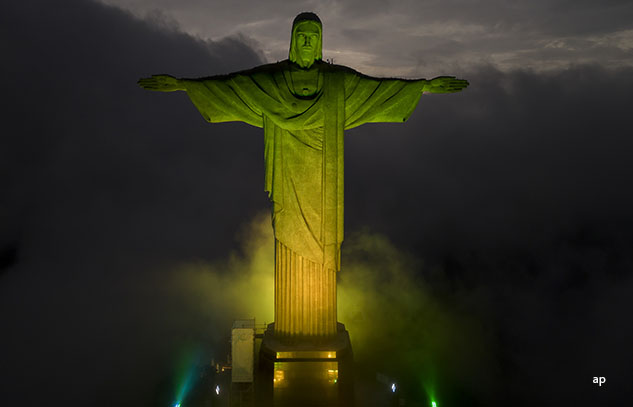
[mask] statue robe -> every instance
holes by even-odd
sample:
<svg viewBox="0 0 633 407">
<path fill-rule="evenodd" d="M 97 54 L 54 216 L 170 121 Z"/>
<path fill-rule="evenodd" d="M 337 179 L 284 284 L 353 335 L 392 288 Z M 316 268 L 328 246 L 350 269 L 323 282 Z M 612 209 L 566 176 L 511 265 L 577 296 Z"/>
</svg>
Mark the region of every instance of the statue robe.
<svg viewBox="0 0 633 407">
<path fill-rule="evenodd" d="M 327 269 L 339 271 L 340 267 L 340 249 L 343 238 L 343 131 L 369 122 L 405 122 L 414 110 L 422 93 L 424 81 L 368 77 L 346 67 L 316 61 L 312 68 L 319 70 L 318 93 L 309 97 L 296 96 L 293 92 L 293 80 L 290 74 L 291 62 L 286 60 L 278 63 L 264 65 L 247 71 L 187 81 L 187 93 L 204 118 L 210 122 L 241 121 L 264 129 L 265 151 L 265 188 L 273 204 L 273 225 L 275 238 L 291 251 Z"/>
</svg>

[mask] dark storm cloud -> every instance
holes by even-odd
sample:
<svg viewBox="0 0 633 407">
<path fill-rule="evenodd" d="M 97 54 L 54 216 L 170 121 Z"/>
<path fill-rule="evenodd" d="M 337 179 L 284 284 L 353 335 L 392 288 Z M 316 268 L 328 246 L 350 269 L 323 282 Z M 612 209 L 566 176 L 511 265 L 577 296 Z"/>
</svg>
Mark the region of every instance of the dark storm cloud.
<svg viewBox="0 0 633 407">
<path fill-rule="evenodd" d="M 183 296 L 172 296 L 161 282 L 173 261 L 223 256 L 234 244 L 236 231 L 244 218 L 257 213 L 266 202 L 261 179 L 263 148 L 260 133 L 245 126 L 221 125 L 211 130 L 183 95 L 150 94 L 135 85 L 139 77 L 162 72 L 194 77 L 248 68 L 261 63 L 257 53 L 237 38 L 208 43 L 178 32 L 171 23 L 157 15 L 147 24 L 120 10 L 87 1 L 66 2 L 63 8 L 48 1 L 5 4 L 0 17 L 3 89 L 2 107 L 3 127 L 0 149 L 1 194 L 0 199 L 0 249 L 4 271 L 0 278 L 2 332 L 2 404 L 39 405 L 149 405 L 158 382 L 170 372 L 177 343 L 205 341 L 213 347 L 224 333 L 209 337 L 216 328 L 190 317 Z M 233 206 L 241 208 L 232 214 L 223 210 Z"/>
<path fill-rule="evenodd" d="M 111 203 L 121 203 L 141 212 L 151 211 L 144 199 L 171 206 L 181 194 L 198 194 L 201 201 L 211 197 L 219 199 L 228 192 L 209 187 L 209 180 L 225 176 L 204 169 L 217 158 L 213 154 L 224 157 L 223 146 L 240 141 L 240 135 L 249 134 L 249 129 L 240 128 L 240 133 L 230 137 L 235 131 L 231 125 L 220 126 L 226 136 L 208 137 L 208 129 L 199 119 L 197 112 L 182 101 L 182 95 L 149 94 L 140 90 L 135 83 L 138 77 L 167 71 L 175 75 L 196 77 L 250 67 L 259 63 L 256 53 L 236 39 L 227 39 L 219 43 L 208 43 L 135 20 L 118 10 L 88 3 L 62 13 L 53 7 L 40 6 L 37 13 L 27 13 L 22 10 L 9 10 L 29 23 L 19 27 L 10 21 L 7 13 L 4 38 L 11 38 L 5 70 L 14 79 L 8 84 L 11 96 L 3 99 L 3 110 L 15 130 L 5 138 L 3 166 L 13 175 L 9 180 L 7 197 L 25 213 L 16 215 L 30 218 L 34 215 L 48 217 L 43 208 L 52 206 L 66 214 L 75 213 L 75 209 L 92 210 L 96 213 L 112 210 Z M 192 157 L 186 148 L 192 137 L 203 139 L 207 147 Z M 234 149 L 235 166 L 248 150 L 256 156 L 259 146 Z M 166 124 L 170 118 L 188 114 L 190 119 L 177 124 Z M 163 175 L 169 177 L 169 187 L 152 183 Z M 245 172 L 242 184 L 257 179 L 257 175 Z M 83 196 L 87 202 L 72 203 L 69 197 Z M 33 185 L 43 189 L 40 199 L 35 198 Z M 183 236 L 163 236 L 159 233 L 154 239 L 179 239 Z M 120 191 L 130 192 L 135 199 L 121 198 Z M 183 225 L 182 233 L 191 233 L 191 225 Z M 195 228 L 201 233 L 210 225 L 200 225 Z M 84 187 L 89 187 L 92 195 L 85 197 Z M 136 218 L 129 221 L 142 223 L 149 221 Z M 241 186 L 225 185 L 238 191 Z M 238 165 L 233 172 L 241 174 Z M 82 226 L 66 225 L 65 229 Z M 124 240 L 134 236 L 119 236 Z"/>
<path fill-rule="evenodd" d="M 529 72 L 501 73 L 490 68 L 468 74 L 472 84 L 467 91 L 457 95 L 425 95 L 408 123 L 403 126 L 384 125 L 368 126 L 348 133 L 347 171 L 354 171 L 354 177 L 376 180 L 374 193 L 384 196 L 384 214 L 373 213 L 366 218 L 384 219 L 406 214 L 434 226 L 416 231 L 420 224 L 416 220 L 407 236 L 425 236 L 428 230 L 443 230 L 451 221 L 468 228 L 457 235 L 484 248 L 489 239 L 470 238 L 470 231 L 490 230 L 500 234 L 494 238 L 493 248 L 499 244 L 536 247 L 544 238 L 552 236 L 551 230 L 566 231 L 584 221 L 590 225 L 633 221 L 629 210 L 633 202 L 633 192 L 626 186 L 633 176 L 628 160 L 633 148 L 633 139 L 627 136 L 627 111 L 633 100 L 631 70 L 608 71 L 598 67 L 586 66 L 555 73 L 535 75 Z M 366 160 L 377 163 L 365 174 L 355 173 Z M 428 235 L 427 245 L 442 237 Z M 450 213 L 444 220 L 431 214 Z M 407 211 L 395 211 L 399 205 L 406 205 Z M 355 183 L 348 180 L 348 187 L 354 192 Z"/>
<path fill-rule="evenodd" d="M 0 18 L 3 89 L 3 126 L 0 150 L 0 257 L 0 313 L 3 327 L 1 364 L 3 404 L 148 405 L 160 381 L 170 373 L 172 355 L 180 342 L 204 343 L 217 348 L 228 330 L 226 308 L 205 309 L 172 285 L 171 267 L 180 263 L 224 259 L 237 247 L 236 232 L 259 211 L 268 207 L 263 189 L 263 146 L 261 130 L 241 124 L 207 124 L 184 95 L 143 92 L 135 83 L 138 77 L 158 73 L 197 77 L 249 68 L 262 62 L 258 52 L 236 37 L 210 43 L 180 33 L 168 17 L 155 14 L 147 23 L 119 10 L 78 0 L 61 9 L 49 3 L 5 6 Z M 463 94 L 424 96 L 411 119 L 404 125 L 368 125 L 348 133 L 346 140 L 346 231 L 352 251 L 343 264 L 367 257 L 356 233 L 367 228 L 388 237 L 398 249 L 424 265 L 403 271 L 413 284 L 393 284 L 404 289 L 423 280 L 449 321 L 467 321 L 448 342 L 461 347 L 453 357 L 445 345 L 438 353 L 445 366 L 443 381 L 472 404 L 483 400 L 515 405 L 530 402 L 581 405 L 586 399 L 613 405 L 626 399 L 633 363 L 628 347 L 633 336 L 625 309 L 630 308 L 633 257 L 632 170 L 629 163 L 633 147 L 627 119 L 633 100 L 632 70 L 608 70 L 594 65 L 545 74 L 482 67 L 464 75 L 472 84 Z M 487 357 L 459 359 L 468 353 L 469 335 L 480 335 Z M 210 296 L 227 299 L 216 279 L 207 276 Z M 610 387 L 597 390 L 589 381 L 593 375 L 607 375 Z M 407 327 L 379 335 L 406 337 Z M 414 348 L 416 337 L 403 340 L 403 347 Z M 378 284 L 375 297 L 384 300 Z"/>
</svg>

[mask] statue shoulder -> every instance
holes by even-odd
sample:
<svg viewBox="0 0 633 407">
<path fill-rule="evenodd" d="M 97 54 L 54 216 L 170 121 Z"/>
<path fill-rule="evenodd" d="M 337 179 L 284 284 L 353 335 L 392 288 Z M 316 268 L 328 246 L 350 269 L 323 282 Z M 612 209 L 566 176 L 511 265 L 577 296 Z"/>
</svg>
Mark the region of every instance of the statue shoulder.
<svg viewBox="0 0 633 407">
<path fill-rule="evenodd" d="M 250 70 L 253 73 L 274 73 L 288 69 L 289 60 L 277 61 L 279 62 L 265 64 L 255 67 Z"/>
<path fill-rule="evenodd" d="M 206 77 L 201 79 L 229 79 L 239 77 L 252 77 L 272 75 L 276 73 L 280 72 L 286 69 L 287 64 L 283 63 L 286 61 L 281 61 L 281 62 L 265 64 L 242 70 L 232 72 L 227 74 L 223 74 Z"/>
<path fill-rule="evenodd" d="M 323 70 L 332 73 L 337 73 L 341 75 L 361 75 L 360 73 L 353 69 L 347 66 L 330 63 L 322 61 L 319 61 Z"/>
<path fill-rule="evenodd" d="M 337 77 L 337 80 L 341 80 L 341 83 L 344 87 L 346 93 L 350 92 L 364 75 L 350 67 L 342 65 L 339 65 L 321 61 L 322 71 L 326 73 L 326 75 L 332 75 Z"/>
</svg>

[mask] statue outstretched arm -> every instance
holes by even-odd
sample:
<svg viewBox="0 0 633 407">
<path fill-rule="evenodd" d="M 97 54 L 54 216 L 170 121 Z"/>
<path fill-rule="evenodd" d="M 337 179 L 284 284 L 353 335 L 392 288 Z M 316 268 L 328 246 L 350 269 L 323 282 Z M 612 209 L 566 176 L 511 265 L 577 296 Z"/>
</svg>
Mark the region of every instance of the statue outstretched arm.
<svg viewBox="0 0 633 407">
<path fill-rule="evenodd" d="M 469 82 L 466 80 L 456 78 L 452 76 L 441 76 L 430 80 L 426 80 L 426 82 L 423 87 L 423 92 L 436 93 L 452 93 L 459 92 L 468 86 Z"/>
<path fill-rule="evenodd" d="M 251 96 L 256 93 L 257 86 L 251 85 L 249 89 L 244 89 L 241 83 L 251 83 L 249 75 L 242 75 L 234 74 L 195 79 L 187 78 L 179 78 L 169 75 L 152 75 L 151 77 L 138 79 L 137 84 L 144 89 L 154 91 L 164 92 L 185 91 L 193 103 L 206 121 L 214 123 L 232 121 L 241 121 L 259 127 L 263 127 L 262 115 L 256 102 Z"/>
<path fill-rule="evenodd" d="M 177 78 L 170 75 L 153 75 L 148 78 L 142 78 L 137 81 L 137 84 L 144 89 L 154 91 L 166 92 L 181 91 L 186 91 L 186 80 Z"/>
</svg>

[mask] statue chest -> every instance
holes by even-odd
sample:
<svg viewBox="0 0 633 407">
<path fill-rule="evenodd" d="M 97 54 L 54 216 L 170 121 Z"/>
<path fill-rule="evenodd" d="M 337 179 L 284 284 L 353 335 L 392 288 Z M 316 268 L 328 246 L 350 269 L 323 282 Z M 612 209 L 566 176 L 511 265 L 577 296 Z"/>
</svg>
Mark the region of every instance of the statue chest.
<svg viewBox="0 0 633 407">
<path fill-rule="evenodd" d="M 300 97 L 309 97 L 314 95 L 321 90 L 323 83 L 323 75 L 317 70 L 309 70 L 305 71 L 295 70 L 290 72 L 290 90 L 296 95 Z"/>
</svg>

